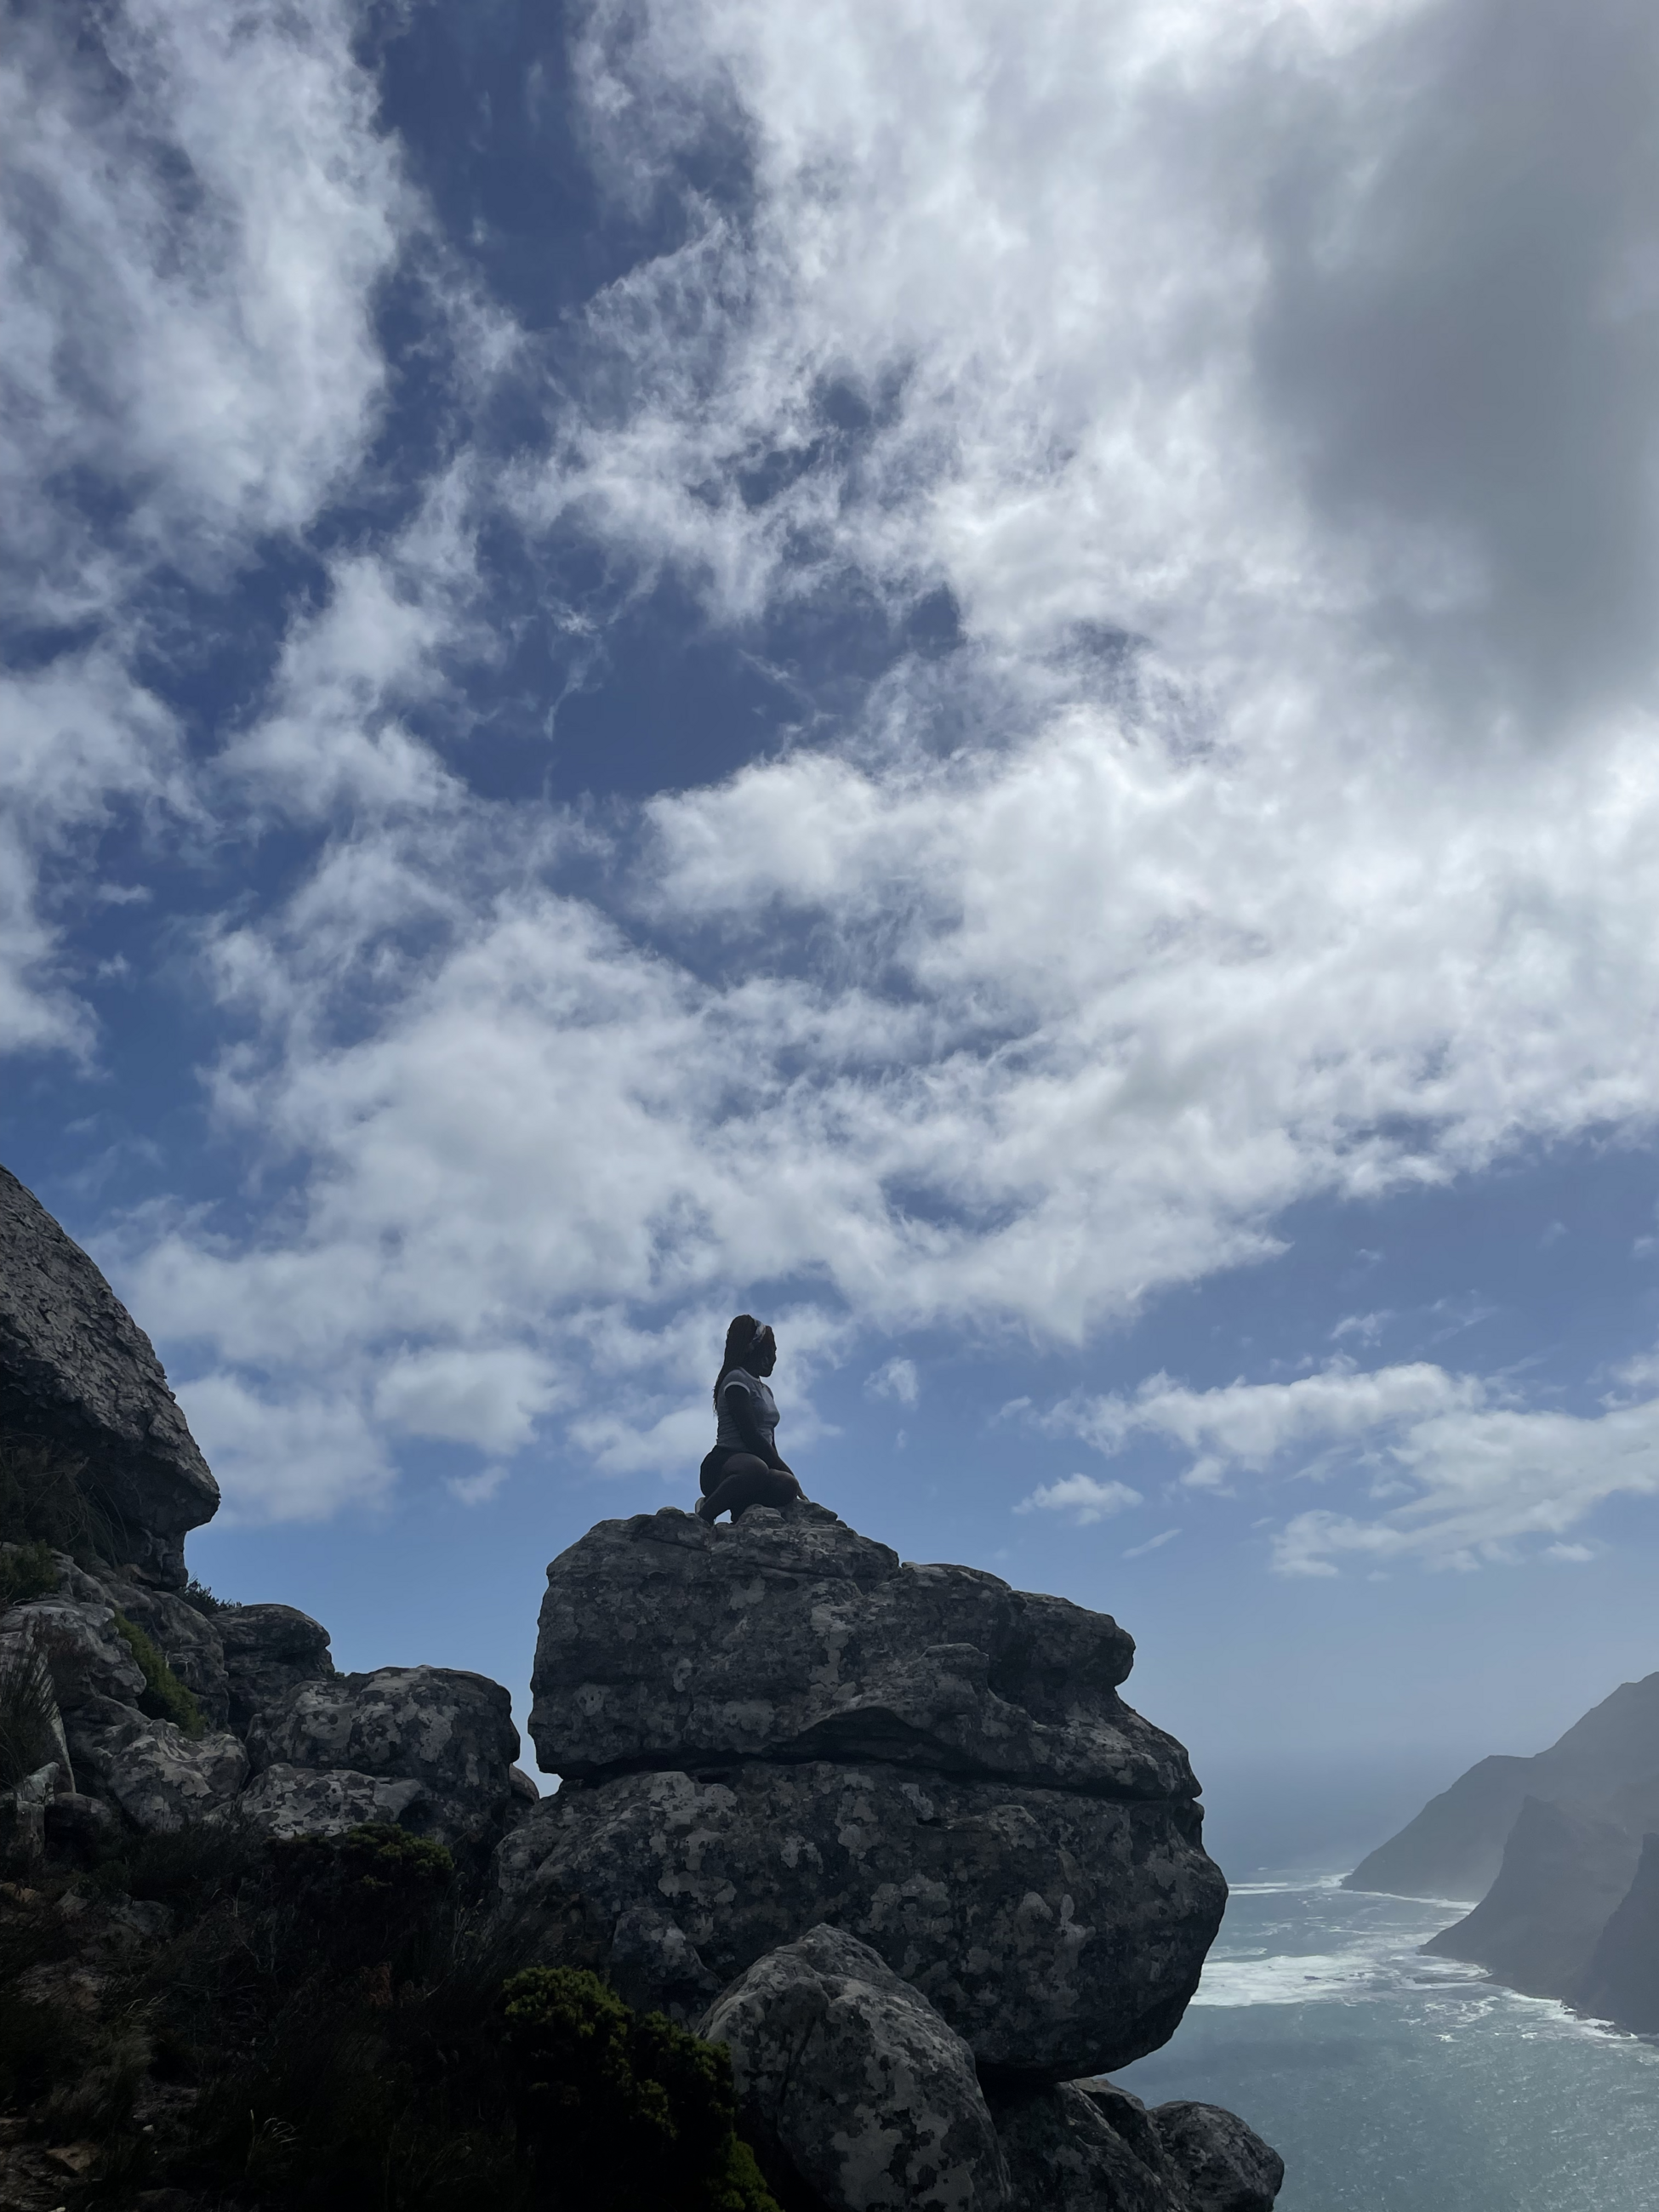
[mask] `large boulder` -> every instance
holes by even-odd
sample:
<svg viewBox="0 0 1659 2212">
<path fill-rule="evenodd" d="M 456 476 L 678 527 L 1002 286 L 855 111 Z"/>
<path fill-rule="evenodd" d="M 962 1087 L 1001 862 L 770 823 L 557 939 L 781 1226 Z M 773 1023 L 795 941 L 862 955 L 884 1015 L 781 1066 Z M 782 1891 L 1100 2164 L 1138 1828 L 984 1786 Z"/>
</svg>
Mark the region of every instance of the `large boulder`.
<svg viewBox="0 0 1659 2212">
<path fill-rule="evenodd" d="M 302 1834 L 332 1835 L 367 1822 L 420 1826 L 407 1820 L 413 1809 L 424 1807 L 425 1794 L 420 1782 L 337 1770 L 311 1771 L 281 1763 L 267 1767 L 241 1795 L 234 1808 L 236 1817 L 272 1838 L 289 1838 Z M 440 1832 L 435 1840 L 448 1840 Z"/>
<path fill-rule="evenodd" d="M 115 1555 L 168 1587 L 184 1586 L 184 1535 L 212 1517 L 219 1501 L 217 1486 L 186 1425 L 149 1340 L 116 1297 L 100 1270 L 16 1178 L 0 1167 L 0 1433 L 38 1443 L 82 1463 L 79 1480 L 104 1521 Z"/>
<path fill-rule="evenodd" d="M 1108 2081 L 1066 2083 L 1038 2093 L 992 2097 L 992 2106 L 1010 2174 L 1012 2212 L 1271 2212 L 1285 2170 L 1279 2155 L 1236 2115 L 1215 2106 L 1179 2100 L 1148 2111 L 1139 2099 Z"/>
<path fill-rule="evenodd" d="M 192 1739 L 170 1721 L 150 1718 L 129 1705 L 95 1694 L 83 1696 L 66 1718 L 76 1776 L 82 1786 L 116 1806 L 132 1825 L 143 1832 L 177 1831 L 222 1814 L 236 1797 L 247 1777 L 248 1763 L 243 1746 L 228 1732 L 210 1732 Z"/>
<path fill-rule="evenodd" d="M 1067 2082 L 1041 2089 L 993 2097 L 992 2107 L 1009 2173 L 1011 2212 L 1188 2212 L 1180 2176 L 1172 2166 L 1152 2118 L 1138 2099 L 1108 2084 Z"/>
<path fill-rule="evenodd" d="M 1149 2115 L 1191 2212 L 1270 2212 L 1285 2176 L 1284 2160 L 1234 2112 L 1205 2102 L 1178 2100 L 1154 2107 Z"/>
<path fill-rule="evenodd" d="M 969 2049 L 928 2004 L 869 1947 L 833 1926 L 821 1925 L 757 1962 L 715 2001 L 699 2033 L 729 2050 L 744 2132 L 773 2160 L 781 2155 L 829 2212 L 1002 2212 L 1008 2197 L 1007 2172 Z"/>
<path fill-rule="evenodd" d="M 530 1727 L 544 1770 L 586 1780 L 648 1766 L 695 1766 L 735 1758 L 868 1760 L 1120 1798 L 1194 1797 L 1197 1790 L 1183 1747 L 1138 1716 L 1115 1693 L 1133 1667 L 1133 1641 L 1113 1620 L 1055 1597 L 1019 1592 L 991 1574 L 957 1565 L 909 1565 L 820 1506 L 750 1512 L 732 1526 L 713 1526 L 674 1510 L 599 1524 L 550 1565 L 534 1662 Z"/>
<path fill-rule="evenodd" d="M 50 1672 L 58 1704 L 64 1714 L 71 1716 L 87 1700 L 100 1698 L 136 1707 L 145 1689 L 144 1679 L 128 1643 L 116 1626 L 114 1607 L 100 1598 L 83 1601 L 52 1596 L 12 1607 L 0 1617 L 0 1660 L 33 1650 Z"/>
<path fill-rule="evenodd" d="M 1165 2041 L 1188 2002 L 1224 1902 L 1224 1883 L 1200 1844 L 1200 1815 L 1191 1799 L 1111 1801 L 869 1764 L 736 1764 L 719 1780 L 674 1771 L 625 1777 L 595 1787 L 568 1784 L 530 1814 L 501 1847 L 497 1877 L 528 1955 L 609 1972 L 625 1962 L 629 1999 L 694 2014 L 709 1979 L 721 1986 L 766 1954 L 830 1919 L 869 1944 L 969 2041 L 981 2068 L 1050 2081 L 1126 2064 Z M 672 1977 L 653 1986 L 639 1978 L 654 1955 Z"/>
<path fill-rule="evenodd" d="M 230 1726 L 246 1735 L 257 1715 L 279 1706 L 291 1690 L 306 1682 L 323 1680 L 334 1674 L 328 1630 L 299 1609 L 279 1603 L 253 1603 L 225 1609 L 216 1615 L 212 1624 L 219 1637 L 227 1677 Z"/>
<path fill-rule="evenodd" d="M 486 1850 L 495 1842 L 518 1802 L 510 1776 L 520 1744 L 506 1689 L 474 1673 L 427 1667 L 386 1668 L 367 1674 L 335 1674 L 297 1684 L 275 1709 L 256 1715 L 247 1742 L 256 1771 L 280 1765 L 419 1784 L 425 1831 L 468 1850 Z M 417 1825 L 410 1812 L 404 1824 Z"/>
</svg>

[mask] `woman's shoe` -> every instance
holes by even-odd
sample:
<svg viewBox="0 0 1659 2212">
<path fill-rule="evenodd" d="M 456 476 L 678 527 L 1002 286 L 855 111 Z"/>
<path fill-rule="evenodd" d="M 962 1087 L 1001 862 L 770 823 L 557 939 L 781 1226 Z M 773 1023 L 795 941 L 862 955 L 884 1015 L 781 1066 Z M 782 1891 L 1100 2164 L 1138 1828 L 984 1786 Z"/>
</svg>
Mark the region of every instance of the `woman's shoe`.
<svg viewBox="0 0 1659 2212">
<path fill-rule="evenodd" d="M 694 1509 L 696 1517 L 708 1525 L 714 1525 L 714 1515 L 708 1510 L 710 1501 L 707 1496 L 699 1499 Z"/>
</svg>

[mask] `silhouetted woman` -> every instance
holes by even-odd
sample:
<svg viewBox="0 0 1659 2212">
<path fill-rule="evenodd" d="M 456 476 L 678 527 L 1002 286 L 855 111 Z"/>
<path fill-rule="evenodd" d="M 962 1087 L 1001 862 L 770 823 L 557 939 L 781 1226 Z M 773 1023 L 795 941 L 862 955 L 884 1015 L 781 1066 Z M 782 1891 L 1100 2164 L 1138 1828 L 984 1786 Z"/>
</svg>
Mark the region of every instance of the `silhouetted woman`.
<svg viewBox="0 0 1659 2212">
<path fill-rule="evenodd" d="M 750 1505 L 783 1506 L 805 1498 L 797 1479 L 776 1452 L 775 1438 L 780 1413 L 766 1380 L 775 1367 L 776 1348 L 773 1330 L 741 1314 L 729 1324 L 721 1367 L 713 1390 L 718 1425 L 716 1443 L 701 1464 L 700 1482 L 702 1496 L 696 1508 L 698 1516 L 711 1523 L 729 1509 L 734 1522 Z"/>
</svg>

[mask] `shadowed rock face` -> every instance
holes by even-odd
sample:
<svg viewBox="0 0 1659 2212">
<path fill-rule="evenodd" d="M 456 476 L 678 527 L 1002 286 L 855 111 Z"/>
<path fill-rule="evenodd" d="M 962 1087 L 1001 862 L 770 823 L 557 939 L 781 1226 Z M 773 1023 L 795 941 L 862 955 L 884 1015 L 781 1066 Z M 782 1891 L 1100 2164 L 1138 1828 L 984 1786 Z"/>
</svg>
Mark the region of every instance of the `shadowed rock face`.
<svg viewBox="0 0 1659 2212">
<path fill-rule="evenodd" d="M 611 1971 L 631 2002 L 663 2005 L 692 2017 L 716 1988 L 819 1918 L 830 1919 L 868 1943 L 969 2040 L 981 2067 L 1053 2081 L 1126 2064 L 1168 2039 L 1189 1999 L 1225 1897 L 1221 1877 L 1199 1846 L 1199 1817 L 1190 1801 L 1121 1804 L 878 1765 L 754 1764 L 714 1781 L 675 1771 L 629 1777 L 597 1787 L 567 1785 L 512 1834 L 497 1861 L 503 1892 L 523 1915 L 526 1940 L 538 1958 Z M 656 1983 L 642 1954 L 630 1987 L 617 1971 L 611 1947 L 624 1919 L 637 1946 L 642 1914 L 684 1940 L 672 1966 L 680 1987 Z"/>
<path fill-rule="evenodd" d="M 420 1667 L 381 1668 L 368 1674 L 333 1674 L 299 1683 L 276 1707 L 256 1714 L 247 1742 L 256 1771 L 283 1767 L 342 1775 L 353 1783 L 367 1778 L 413 1783 L 419 1790 L 398 1816 L 406 1825 L 441 1835 L 453 1846 L 491 1847 L 518 1802 L 509 1776 L 520 1747 L 506 1689 L 480 1675 L 459 1670 Z M 271 1784 L 257 1802 L 265 1804 Z"/>
<path fill-rule="evenodd" d="M 1191 1995 L 1224 1903 L 1224 1883 L 1200 1847 L 1201 1819 L 1186 1753 L 1117 1697 L 1133 1656 L 1131 1639 L 1109 1619 L 960 1567 L 909 1567 L 821 1507 L 751 1510 L 730 1528 L 672 1510 L 599 1526 L 551 1565 L 534 1679 L 538 1754 L 566 1783 L 509 1837 L 496 1861 L 503 1902 L 539 1958 L 609 1972 L 629 2000 L 695 2019 L 721 1984 L 823 1920 L 856 1936 L 933 2003 L 989 2074 L 1049 2082 L 1126 2063 L 1168 2039 Z"/>
<path fill-rule="evenodd" d="M 799 1942 L 771 1952 L 726 1990 L 698 2027 L 700 2034 L 728 2048 L 745 2132 L 805 2179 L 827 2212 L 1005 2212 L 1008 2175 L 969 2046 L 868 1947 L 835 1927 L 818 1925 Z"/>
<path fill-rule="evenodd" d="M 1504 1984 L 1528 1995 L 1562 1996 L 1572 1990 L 1589 1965 L 1604 1927 L 1630 1887 L 1641 1851 L 1639 1837 L 1598 1808 L 1525 1799 L 1506 1844 L 1499 1872 L 1486 1896 L 1473 1911 L 1424 1946 L 1431 1952 L 1483 1965 Z"/>
<path fill-rule="evenodd" d="M 328 1631 L 297 1608 L 276 1603 L 248 1604 L 216 1615 L 214 1626 L 221 1640 L 232 1724 L 244 1734 L 259 1712 L 280 1705 L 289 1691 L 307 1681 L 322 1680 L 334 1674 Z"/>
<path fill-rule="evenodd" d="M 1237 2117 L 1220 2107 L 1182 2100 L 1149 2110 L 1131 2094 L 1107 2082 L 1078 2082 L 1021 2096 L 993 2096 L 992 2107 L 1009 2170 L 1011 2212 L 1270 2212 L 1285 2171 L 1279 2155 Z"/>
<path fill-rule="evenodd" d="M 1113 1620 L 1054 1597 L 1018 1592 L 994 1576 L 962 1566 L 901 1565 L 896 1553 L 848 1528 L 822 1507 L 750 1515 L 730 1528 L 673 1512 L 599 1524 L 550 1566 L 532 1678 L 532 1732 L 544 1770 L 573 1779 L 751 1756 L 776 1760 L 860 1759 L 1117 1798 L 1193 1796 L 1197 1790 L 1183 1748 L 1127 1707 L 1115 1693 L 1133 1667 L 1133 1641 Z"/>
<path fill-rule="evenodd" d="M 184 1535 L 214 1516 L 220 1500 L 217 1486 L 184 1419 L 149 1340 L 115 1297 L 100 1270 L 16 1178 L 0 1167 L 0 1433 L 42 1442 L 85 1456 L 84 1485 L 108 1517 L 118 1556 L 167 1587 L 184 1585 Z"/>
<path fill-rule="evenodd" d="M 1641 1856 L 1630 1887 L 1608 1919 L 1575 1995 L 1581 2008 L 1598 2017 L 1613 2021 L 1632 2033 L 1645 2035 L 1659 2034 L 1659 1836 L 1650 1832 L 1644 1839 Z"/>
</svg>

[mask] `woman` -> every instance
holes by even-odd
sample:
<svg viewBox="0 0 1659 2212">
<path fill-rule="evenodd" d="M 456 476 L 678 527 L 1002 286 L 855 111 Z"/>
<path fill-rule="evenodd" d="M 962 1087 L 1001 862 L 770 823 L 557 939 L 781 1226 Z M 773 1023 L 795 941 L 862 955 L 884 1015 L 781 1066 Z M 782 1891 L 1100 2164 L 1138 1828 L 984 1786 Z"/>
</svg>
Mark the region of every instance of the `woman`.
<svg viewBox="0 0 1659 2212">
<path fill-rule="evenodd" d="M 700 1482 L 702 1496 L 696 1510 L 699 1517 L 711 1523 L 729 1509 L 734 1522 L 749 1505 L 784 1506 L 805 1497 L 792 1471 L 776 1453 L 775 1437 L 780 1413 L 766 1381 L 775 1367 L 776 1348 L 773 1330 L 741 1314 L 728 1327 L 723 1361 L 713 1390 L 717 1419 L 717 1443 L 701 1464 Z"/>
</svg>

